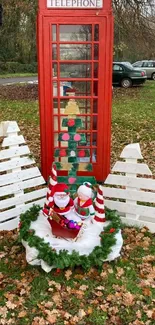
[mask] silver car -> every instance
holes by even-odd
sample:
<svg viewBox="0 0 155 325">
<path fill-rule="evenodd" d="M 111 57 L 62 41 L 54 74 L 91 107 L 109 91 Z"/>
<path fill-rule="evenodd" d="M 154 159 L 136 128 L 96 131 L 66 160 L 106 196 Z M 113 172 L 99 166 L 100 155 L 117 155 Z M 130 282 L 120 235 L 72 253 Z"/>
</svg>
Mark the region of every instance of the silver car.
<svg viewBox="0 0 155 325">
<path fill-rule="evenodd" d="M 147 78 L 150 79 L 155 80 L 155 60 L 141 60 L 143 61 L 138 61 L 132 64 L 134 68 L 141 68 L 146 71 Z"/>
</svg>

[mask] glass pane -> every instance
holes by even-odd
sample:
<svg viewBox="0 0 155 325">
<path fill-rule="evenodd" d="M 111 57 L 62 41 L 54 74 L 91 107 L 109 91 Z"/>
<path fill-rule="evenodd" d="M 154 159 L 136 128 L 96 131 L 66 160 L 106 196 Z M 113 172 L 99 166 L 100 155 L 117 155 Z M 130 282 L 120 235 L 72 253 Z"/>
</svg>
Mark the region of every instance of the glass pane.
<svg viewBox="0 0 155 325">
<path fill-rule="evenodd" d="M 57 60 L 57 48 L 56 44 L 53 44 L 52 47 L 52 60 Z"/>
<path fill-rule="evenodd" d="M 93 86 L 93 90 L 94 96 L 98 96 L 98 81 L 94 81 Z"/>
<path fill-rule="evenodd" d="M 88 99 L 76 99 L 76 102 L 79 107 L 80 111 L 80 114 L 90 114 L 91 106 L 90 100 Z M 60 101 L 60 106 L 61 108 L 65 108 L 67 106 L 68 102 L 68 100 L 66 99 Z"/>
<path fill-rule="evenodd" d="M 94 60 L 99 60 L 99 45 L 98 44 L 94 44 Z"/>
<path fill-rule="evenodd" d="M 90 25 L 60 25 L 60 41 L 91 41 L 92 39 L 92 26 Z"/>
<path fill-rule="evenodd" d="M 99 41 L 99 25 L 95 25 L 94 28 L 94 41 Z"/>
<path fill-rule="evenodd" d="M 58 101 L 59 100 L 55 99 L 54 98 L 53 103 L 54 114 L 58 114 Z"/>
<path fill-rule="evenodd" d="M 56 41 L 56 25 L 52 25 L 52 41 Z"/>
<path fill-rule="evenodd" d="M 94 78 L 98 78 L 98 63 L 94 63 Z"/>
<path fill-rule="evenodd" d="M 75 45 L 67 44 L 61 44 L 60 47 L 60 60 L 91 60 L 91 45 L 89 44 L 73 44 Z"/>
<path fill-rule="evenodd" d="M 57 88 L 58 90 L 57 82 L 53 82 L 53 96 L 58 96 L 58 95 Z"/>
<path fill-rule="evenodd" d="M 52 71 L 53 77 L 57 77 L 57 63 L 53 63 L 52 66 Z"/>
<path fill-rule="evenodd" d="M 70 83 L 64 82 L 64 85 L 63 82 L 61 83 L 63 86 L 63 94 L 64 96 L 68 96 L 68 91 L 70 88 L 74 88 L 75 97 L 76 96 L 90 96 L 91 94 L 91 82 L 89 81 L 71 81 Z"/>
<path fill-rule="evenodd" d="M 58 139 L 58 133 L 54 133 L 54 147 L 58 147 L 59 144 Z"/>
<path fill-rule="evenodd" d="M 86 130 L 90 130 L 91 126 L 91 117 L 89 116 L 80 116 L 80 119 L 81 117 L 83 127 L 80 129 Z"/>
<path fill-rule="evenodd" d="M 92 162 L 96 162 L 97 160 L 97 149 L 93 149 L 92 156 Z"/>
<path fill-rule="evenodd" d="M 98 101 L 99 100 L 95 99 L 93 101 L 93 113 L 97 113 L 98 111 Z"/>
<path fill-rule="evenodd" d="M 58 131 L 58 116 L 54 116 L 54 131 Z M 56 140 L 56 136 L 54 139 Z M 55 134 L 54 133 L 54 135 L 55 135 Z"/>
<path fill-rule="evenodd" d="M 92 144 L 93 146 L 97 146 L 97 134 L 98 133 L 94 132 L 92 134 Z"/>
<path fill-rule="evenodd" d="M 93 130 L 97 130 L 97 116 L 93 116 L 93 125 L 92 126 Z"/>
<path fill-rule="evenodd" d="M 58 83 L 55 81 L 53 83 L 53 94 L 54 98 L 56 96 L 58 96 Z M 60 94 L 59 95 L 62 96 L 63 96 L 63 87 L 60 83 Z"/>
<path fill-rule="evenodd" d="M 91 64 L 65 64 L 61 63 L 60 66 L 60 77 L 63 78 L 91 78 Z"/>
</svg>

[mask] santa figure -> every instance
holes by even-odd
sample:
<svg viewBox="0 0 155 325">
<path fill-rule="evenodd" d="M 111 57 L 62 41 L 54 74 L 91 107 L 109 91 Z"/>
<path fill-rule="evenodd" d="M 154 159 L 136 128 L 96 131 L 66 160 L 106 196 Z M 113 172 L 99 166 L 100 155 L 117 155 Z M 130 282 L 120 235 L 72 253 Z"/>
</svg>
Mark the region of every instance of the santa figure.
<svg viewBox="0 0 155 325">
<path fill-rule="evenodd" d="M 53 216 L 52 215 L 53 211 L 54 212 L 59 215 L 66 216 L 74 207 L 74 203 L 72 198 L 70 198 L 70 196 L 69 189 L 67 185 L 63 183 L 58 183 L 52 188 L 51 193 L 49 199 L 48 207 L 49 209 L 49 215 Z"/>
<path fill-rule="evenodd" d="M 92 197 L 93 197 L 93 192 L 91 186 L 91 184 L 87 182 L 84 183 L 84 184 L 79 187 L 77 192 L 78 196 L 74 201 L 75 211 L 78 216 L 83 220 L 87 220 L 88 219 L 92 220 L 95 214 Z"/>
</svg>

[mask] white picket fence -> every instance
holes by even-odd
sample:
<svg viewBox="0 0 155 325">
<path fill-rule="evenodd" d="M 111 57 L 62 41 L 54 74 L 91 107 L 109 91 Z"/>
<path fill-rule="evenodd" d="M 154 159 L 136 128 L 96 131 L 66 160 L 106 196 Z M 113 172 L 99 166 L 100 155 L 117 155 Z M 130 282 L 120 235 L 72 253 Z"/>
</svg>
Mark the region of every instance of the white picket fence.
<svg viewBox="0 0 155 325">
<path fill-rule="evenodd" d="M 43 206 L 45 199 L 47 190 L 45 186 L 45 181 L 41 174 L 39 170 L 35 165 L 35 161 L 30 156 L 30 151 L 22 135 L 18 135 L 20 129 L 15 121 L 9 121 L 0 123 L 0 137 L 3 137 L 0 153 L 0 230 L 10 230 L 15 229 L 18 225 L 19 219 L 19 215 L 29 209 L 33 204 L 37 204 Z"/>
<path fill-rule="evenodd" d="M 147 226 L 151 232 L 155 232 L 155 180 L 151 176 L 152 174 L 148 166 L 144 163 L 137 161 L 143 159 L 140 148 L 139 144 L 131 144 L 126 146 L 122 152 L 120 157 L 125 161 L 117 161 L 112 170 L 113 173 L 108 175 L 103 188 L 105 199 L 105 204 L 108 208 L 113 210 L 117 210 L 121 216 L 122 221 L 126 224 L 131 225 L 136 225 L 140 227 Z"/>
</svg>

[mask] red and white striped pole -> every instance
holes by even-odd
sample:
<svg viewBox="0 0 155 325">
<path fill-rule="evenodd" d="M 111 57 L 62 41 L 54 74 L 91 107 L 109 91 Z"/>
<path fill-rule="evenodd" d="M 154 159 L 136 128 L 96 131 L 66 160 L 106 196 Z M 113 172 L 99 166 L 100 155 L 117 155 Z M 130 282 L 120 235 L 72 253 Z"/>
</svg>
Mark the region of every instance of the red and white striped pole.
<svg viewBox="0 0 155 325">
<path fill-rule="evenodd" d="M 94 220 L 98 225 L 102 227 L 104 222 L 106 221 L 105 215 L 104 202 L 102 186 L 100 185 L 99 184 L 97 195 L 95 202 L 95 215 Z"/>
<path fill-rule="evenodd" d="M 50 203 L 53 202 L 53 196 L 51 196 L 53 185 L 54 187 L 57 183 L 57 176 L 56 165 L 53 164 L 52 167 L 51 171 L 51 175 L 49 177 L 49 184 L 47 193 L 46 198 L 45 205 L 44 203 L 43 213 L 46 215 L 48 215 L 50 206 Z"/>
</svg>

